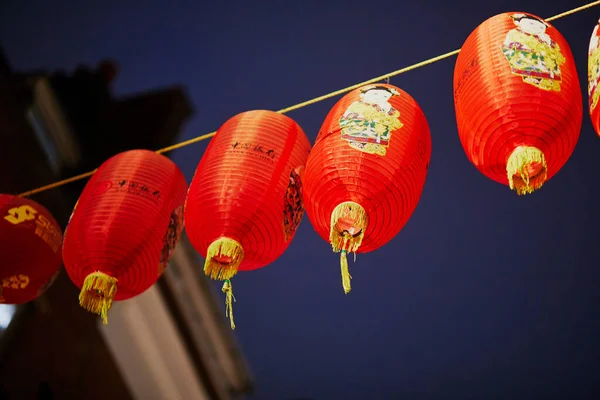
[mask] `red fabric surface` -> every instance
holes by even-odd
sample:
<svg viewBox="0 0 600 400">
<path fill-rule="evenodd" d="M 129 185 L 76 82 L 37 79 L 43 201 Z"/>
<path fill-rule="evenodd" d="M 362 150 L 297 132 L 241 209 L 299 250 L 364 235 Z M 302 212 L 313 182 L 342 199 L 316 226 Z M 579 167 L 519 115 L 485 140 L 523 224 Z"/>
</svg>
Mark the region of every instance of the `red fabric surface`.
<svg viewBox="0 0 600 400">
<path fill-rule="evenodd" d="M 219 237 L 227 237 L 240 243 L 245 253 L 238 270 L 251 270 L 263 267 L 277 259 L 287 248 L 292 240 L 304 211 L 302 203 L 300 176 L 310 150 L 310 142 L 299 125 L 287 116 L 270 111 L 254 110 L 236 115 L 222 125 L 210 143 L 198 166 L 189 189 L 185 212 L 186 231 L 191 242 L 198 252 L 206 259 L 208 246 Z"/>
<path fill-rule="evenodd" d="M 73 283 L 80 289 L 87 275 L 96 271 L 100 271 L 118 279 L 115 300 L 124 300 L 138 295 L 154 284 L 164 269 L 164 260 L 169 258 L 183 228 L 183 209 L 187 188 L 187 183 L 180 169 L 167 157 L 145 150 L 134 150 L 121 153 L 106 161 L 91 178 L 82 192 L 65 233 L 63 256 L 65 267 Z"/>
<path fill-rule="evenodd" d="M 324 122 L 308 159 L 303 181 L 305 205 L 308 216 L 314 228 L 323 239 L 329 242 L 331 215 L 337 205 L 346 201 L 353 201 L 361 205 L 366 211 L 368 222 L 363 241 L 356 253 L 372 251 L 382 246 L 398 234 L 416 208 L 425 182 L 431 154 L 431 136 L 425 115 L 412 97 L 400 89 L 391 85 L 377 84 L 357 89 L 347 94 L 331 109 Z M 358 146 L 375 143 L 377 136 L 387 147 L 384 156 L 370 153 L 351 147 L 349 138 L 359 142 Z M 399 112 L 399 116 L 392 111 L 386 112 L 389 118 L 386 122 L 379 113 L 373 114 L 378 109 L 374 102 L 382 102 Z M 369 90 L 361 101 L 361 90 L 375 87 L 392 89 L 397 92 L 386 101 L 380 97 L 386 90 Z M 363 135 L 368 131 L 365 124 L 381 132 L 388 130 L 391 135 L 383 134 Z M 349 128 L 343 130 L 339 120 Z M 380 153 L 383 146 L 377 148 Z"/>
<path fill-rule="evenodd" d="M 2 288 L 0 303 L 15 304 L 22 304 L 35 299 L 47 289 L 57 276 L 62 262 L 61 253 L 62 231 L 53 217 L 43 206 L 29 199 L 0 193 L 0 258 L 2 262 L 0 266 L 0 284 Z"/>
<path fill-rule="evenodd" d="M 541 19 L 530 14 L 510 12 L 497 15 L 485 21 L 472 32 L 463 45 L 456 62 L 454 76 L 454 98 L 459 137 L 468 158 L 482 174 L 501 184 L 508 185 L 506 166 L 509 156 L 519 146 L 533 146 L 543 151 L 548 166 L 547 181 L 556 174 L 569 158 L 578 140 L 582 122 L 582 98 L 576 68 L 570 48 L 563 36 L 549 22 L 542 33 L 533 30 L 544 25 L 527 18 L 521 23 L 519 14 Z M 515 63 L 517 57 L 536 56 L 539 64 L 529 69 Z M 547 90 L 539 86 L 552 83 L 560 90 Z M 564 62 L 552 58 L 552 54 L 559 50 Z M 539 60 L 539 55 L 544 52 L 543 60 Z M 555 75 L 547 74 L 551 69 Z"/>
</svg>

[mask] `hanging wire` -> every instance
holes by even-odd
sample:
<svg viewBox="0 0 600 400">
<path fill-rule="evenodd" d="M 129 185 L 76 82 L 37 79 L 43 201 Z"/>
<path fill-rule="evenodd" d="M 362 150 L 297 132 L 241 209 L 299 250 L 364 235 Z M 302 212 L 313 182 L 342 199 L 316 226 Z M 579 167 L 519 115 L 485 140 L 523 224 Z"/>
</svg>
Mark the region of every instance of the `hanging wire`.
<svg viewBox="0 0 600 400">
<path fill-rule="evenodd" d="M 347 87 L 282 109 L 277 111 L 277 113 L 284 114 L 322 101 L 351 91 L 366 85 L 382 81 L 389 82 L 390 78 L 442 60 L 458 54 L 461 49 L 457 49 L 397 70 Z M 19 197 L 25 197 L 52 189 L 77 181 L 87 178 L 93 175 L 98 170 L 95 170 L 62 180 L 21 193 Z M 156 154 L 163 154 L 213 137 L 217 133 L 214 131 L 158 150 L 157 149 Z M 598 0 L 545 19 L 549 22 L 577 13 L 596 6 L 600 4 L 600 0 Z"/>
</svg>

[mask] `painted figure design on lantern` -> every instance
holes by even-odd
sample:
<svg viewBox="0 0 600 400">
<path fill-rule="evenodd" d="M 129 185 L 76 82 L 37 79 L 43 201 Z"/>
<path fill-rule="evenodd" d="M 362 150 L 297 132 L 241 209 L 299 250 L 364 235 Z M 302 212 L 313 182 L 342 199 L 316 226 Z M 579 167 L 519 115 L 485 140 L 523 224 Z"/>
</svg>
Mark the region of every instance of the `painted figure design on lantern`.
<svg viewBox="0 0 600 400">
<path fill-rule="evenodd" d="M 284 198 L 283 224 L 285 237 L 286 242 L 293 236 L 300 223 L 303 216 L 304 210 L 302 188 L 301 178 L 300 175 L 304 166 L 291 171 L 289 178 L 289 183 Z"/>
<path fill-rule="evenodd" d="M 183 226 L 183 206 L 180 206 L 173 211 L 171 215 L 169 225 L 163 241 L 164 241 L 164 246 L 161 251 L 158 272 L 159 277 L 163 273 L 166 268 L 182 232 Z"/>
<path fill-rule="evenodd" d="M 599 31 L 600 23 L 600 19 L 593 31 L 589 45 L 588 54 L 588 84 L 589 108 L 591 113 L 596 107 L 598 103 L 598 99 L 600 98 L 600 91 L 597 90 L 600 79 L 600 29 Z"/>
<path fill-rule="evenodd" d="M 511 68 L 511 72 L 522 77 L 523 82 L 530 84 L 544 90 L 560 91 L 560 86 L 562 79 L 560 67 L 566 60 L 562 54 L 559 46 L 546 32 L 548 24 L 542 20 L 526 14 L 512 14 L 511 18 L 517 27 L 509 31 L 501 48 Z"/>
<path fill-rule="evenodd" d="M 399 94 L 395 89 L 385 86 L 370 85 L 362 89 L 359 100 L 352 103 L 340 118 L 339 122 L 343 139 L 347 141 L 352 148 L 371 154 L 385 156 L 393 131 L 401 128 L 404 124 L 399 120 L 400 114 L 388 101 L 391 97 Z"/>
</svg>

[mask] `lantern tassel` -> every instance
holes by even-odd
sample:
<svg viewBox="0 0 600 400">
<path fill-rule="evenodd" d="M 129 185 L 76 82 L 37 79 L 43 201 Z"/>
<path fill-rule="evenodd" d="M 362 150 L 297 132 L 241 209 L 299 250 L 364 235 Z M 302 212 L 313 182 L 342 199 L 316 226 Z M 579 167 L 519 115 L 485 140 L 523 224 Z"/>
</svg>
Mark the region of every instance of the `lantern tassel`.
<svg viewBox="0 0 600 400">
<path fill-rule="evenodd" d="M 232 287 L 231 283 L 229 279 L 225 280 L 222 288 L 222 292 L 226 294 L 226 302 L 225 300 L 226 308 L 226 317 L 229 317 L 230 321 L 231 330 L 235 330 L 235 326 L 233 314 L 233 304 L 236 300 L 233 294 Z"/>
<path fill-rule="evenodd" d="M 340 257 L 340 263 L 342 278 L 342 284 L 346 295 L 351 291 L 351 276 L 349 272 L 347 257 L 347 253 L 353 252 L 356 260 L 356 251 L 361 245 L 367 225 L 367 215 L 365 209 L 359 204 L 351 201 L 341 203 L 334 209 L 331 215 L 330 232 L 330 241 L 333 252 L 341 252 Z"/>
<path fill-rule="evenodd" d="M 348 245 L 347 251 L 354 252 L 359 247 L 363 239 L 367 224 L 367 216 L 365 210 L 360 204 L 353 202 L 344 202 L 336 206 L 331 214 L 330 231 L 330 242 L 334 252 L 339 252 Z M 336 225 L 343 220 L 349 221 L 351 226 L 341 231 Z"/>
<path fill-rule="evenodd" d="M 511 190 L 515 190 L 518 195 L 530 194 L 542 187 L 547 178 L 547 165 L 544 154 L 540 149 L 528 146 L 519 146 L 513 152 L 508 159 L 506 168 L 509 185 Z"/>
<path fill-rule="evenodd" d="M 85 278 L 79 297 L 80 306 L 93 313 L 101 316 L 103 324 L 108 324 L 107 316 L 117 289 L 117 279 L 99 271 L 90 274 Z"/>
<path fill-rule="evenodd" d="M 210 244 L 207 250 L 207 254 L 204 267 L 205 274 L 215 280 L 227 280 L 231 278 L 236 274 L 244 256 L 244 252 L 240 243 L 232 239 L 225 237 L 221 237 Z"/>
<path fill-rule="evenodd" d="M 343 249 L 340 253 L 340 260 L 342 280 L 343 289 L 345 294 L 348 294 L 351 290 L 351 280 L 352 278 L 349 272 L 347 257 L 347 251 Z"/>
</svg>

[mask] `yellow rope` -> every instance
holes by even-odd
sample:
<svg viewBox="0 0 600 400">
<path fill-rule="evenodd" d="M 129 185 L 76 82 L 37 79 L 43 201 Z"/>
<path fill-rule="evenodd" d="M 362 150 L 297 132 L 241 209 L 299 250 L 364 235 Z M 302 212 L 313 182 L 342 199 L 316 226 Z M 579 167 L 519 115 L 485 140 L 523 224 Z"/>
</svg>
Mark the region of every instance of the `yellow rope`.
<svg viewBox="0 0 600 400">
<path fill-rule="evenodd" d="M 95 170 L 75 176 L 43 186 L 20 194 L 18 195 L 22 197 L 26 197 L 38 193 L 58 187 L 73 182 L 90 177 L 98 170 L 96 168 Z"/>
<path fill-rule="evenodd" d="M 442 60 L 458 54 L 460 49 L 449 52 L 397 70 L 347 87 L 277 111 L 282 114 L 302 108 L 351 91 L 365 85 L 386 80 L 390 78 Z M 19 194 L 20 197 L 25 197 L 65 185 L 66 184 L 92 176 L 98 169 L 92 171 L 59 181 Z M 156 153 L 161 154 L 175 150 L 213 137 L 217 133 L 215 131 L 157 150 Z M 546 19 L 549 22 L 577 13 L 596 6 L 600 4 L 600 0 L 598 0 L 556 15 Z"/>
<path fill-rule="evenodd" d="M 600 5 L 600 1 L 595 1 L 584 5 L 567 11 L 548 18 L 545 20 L 549 22 L 580 12 L 595 6 Z"/>
</svg>

